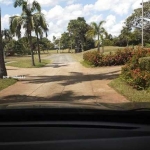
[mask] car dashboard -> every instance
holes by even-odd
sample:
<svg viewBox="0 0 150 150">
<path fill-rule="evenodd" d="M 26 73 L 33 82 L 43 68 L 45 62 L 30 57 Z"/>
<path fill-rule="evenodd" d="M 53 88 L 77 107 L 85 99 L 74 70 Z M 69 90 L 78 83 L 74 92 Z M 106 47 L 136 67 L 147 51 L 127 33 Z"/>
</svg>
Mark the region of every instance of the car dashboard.
<svg viewBox="0 0 150 150">
<path fill-rule="evenodd" d="M 126 150 L 133 149 L 135 150 L 150 149 L 150 128 L 148 119 L 150 114 L 147 112 L 136 112 L 138 111 L 129 112 L 105 111 L 90 110 L 66 109 L 27 109 L 21 110 L 1 110 L 0 113 L 0 150 L 28 150 L 32 149 L 41 150 L 98 150 L 102 149 L 107 150 Z"/>
</svg>

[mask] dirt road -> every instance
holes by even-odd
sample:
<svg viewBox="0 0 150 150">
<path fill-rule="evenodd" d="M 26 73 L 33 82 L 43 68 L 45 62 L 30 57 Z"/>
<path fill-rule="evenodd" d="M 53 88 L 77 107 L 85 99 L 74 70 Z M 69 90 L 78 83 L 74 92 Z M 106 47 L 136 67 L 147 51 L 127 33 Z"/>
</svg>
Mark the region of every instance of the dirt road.
<svg viewBox="0 0 150 150">
<path fill-rule="evenodd" d="M 114 90 L 107 85 L 113 79 L 117 77 L 120 72 L 120 67 L 113 67 L 91 68 L 84 68 L 80 63 L 73 59 L 70 54 L 53 54 L 45 59 L 51 59 L 53 63 L 46 66 L 47 67 L 39 68 L 33 68 L 27 69 L 23 68 L 7 67 L 9 76 L 24 75 L 26 79 L 21 79 L 20 81 L 13 85 L 7 88 L 0 92 L 0 103 L 11 102 L 15 102 L 42 101 L 46 100 L 48 101 L 70 103 L 84 103 L 89 104 L 94 103 L 92 104 L 109 103 L 115 103 L 128 102 L 125 97 L 124 97 L 119 94 Z"/>
</svg>

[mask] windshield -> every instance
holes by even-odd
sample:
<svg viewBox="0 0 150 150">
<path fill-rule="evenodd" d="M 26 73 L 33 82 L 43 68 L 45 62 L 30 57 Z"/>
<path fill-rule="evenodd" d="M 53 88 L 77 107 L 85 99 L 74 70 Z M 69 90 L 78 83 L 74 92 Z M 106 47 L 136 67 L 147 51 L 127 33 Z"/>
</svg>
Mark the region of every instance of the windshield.
<svg viewBox="0 0 150 150">
<path fill-rule="evenodd" d="M 4 108 L 43 107 L 55 107 L 59 108 L 63 107 L 72 108 L 76 107 L 82 109 L 86 108 L 110 110 L 123 110 L 143 108 L 150 108 L 150 39 L 149 26 L 150 16 L 149 12 L 150 8 L 150 2 L 146 0 L 143 2 L 134 0 L 130 1 L 96 0 L 57 0 L 53 1 L 29 0 L 8 0 L 4 1 L 0 1 L 1 6 L 0 39 L 0 107 Z"/>
</svg>

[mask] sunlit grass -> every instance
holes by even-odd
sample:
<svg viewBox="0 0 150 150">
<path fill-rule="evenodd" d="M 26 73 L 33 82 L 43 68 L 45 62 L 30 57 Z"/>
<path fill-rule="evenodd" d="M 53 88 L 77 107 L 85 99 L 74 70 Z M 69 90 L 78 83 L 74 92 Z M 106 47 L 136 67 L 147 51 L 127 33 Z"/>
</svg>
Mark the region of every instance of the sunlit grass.
<svg viewBox="0 0 150 150">
<path fill-rule="evenodd" d="M 35 59 L 35 66 L 32 66 L 32 62 L 31 59 L 27 58 L 29 59 L 21 59 L 14 62 L 11 62 L 5 65 L 10 66 L 22 68 L 38 68 L 46 66 L 48 64 L 50 64 L 50 60 L 43 59 L 41 63 L 38 62 L 38 59 Z"/>
<path fill-rule="evenodd" d="M 6 88 L 11 85 L 15 84 L 17 81 L 16 79 L 0 79 L 0 91 Z"/>
<path fill-rule="evenodd" d="M 119 78 L 118 78 L 114 80 L 109 84 L 112 88 L 113 88 L 118 92 L 123 95 L 129 100 L 133 102 L 150 102 L 150 91 L 148 90 L 141 90 L 141 91 L 134 89 L 126 83 Z"/>
</svg>

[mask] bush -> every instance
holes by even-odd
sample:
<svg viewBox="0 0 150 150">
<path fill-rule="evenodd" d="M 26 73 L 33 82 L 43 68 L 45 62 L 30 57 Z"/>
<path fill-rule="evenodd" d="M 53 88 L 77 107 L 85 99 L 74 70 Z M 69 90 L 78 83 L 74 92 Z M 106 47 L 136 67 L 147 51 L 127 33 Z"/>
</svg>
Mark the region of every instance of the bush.
<svg viewBox="0 0 150 150">
<path fill-rule="evenodd" d="M 150 71 L 150 57 L 142 57 L 144 58 L 140 58 L 139 61 L 139 65 L 141 70 L 145 70 Z"/>
<path fill-rule="evenodd" d="M 96 51 L 95 51 L 84 53 L 83 57 L 84 61 L 88 62 L 92 65 L 97 66 L 108 66 L 123 65 L 129 60 L 131 59 L 133 53 L 133 49 L 129 49 L 130 48 L 123 50 L 124 51 L 119 50 L 114 54 L 104 55 Z"/>
<path fill-rule="evenodd" d="M 126 82 L 132 86 L 137 89 L 146 89 L 150 87 L 150 57 L 146 57 L 149 56 L 150 56 L 150 49 L 146 49 L 138 48 L 138 49 L 134 51 L 132 58 L 128 61 L 124 67 L 122 67 L 121 75 L 122 79 L 126 81 Z"/>
<path fill-rule="evenodd" d="M 101 62 L 103 55 L 96 51 L 92 51 L 94 52 L 88 52 L 84 53 L 83 58 L 83 59 L 91 65 L 98 66 L 102 63 Z"/>
</svg>

